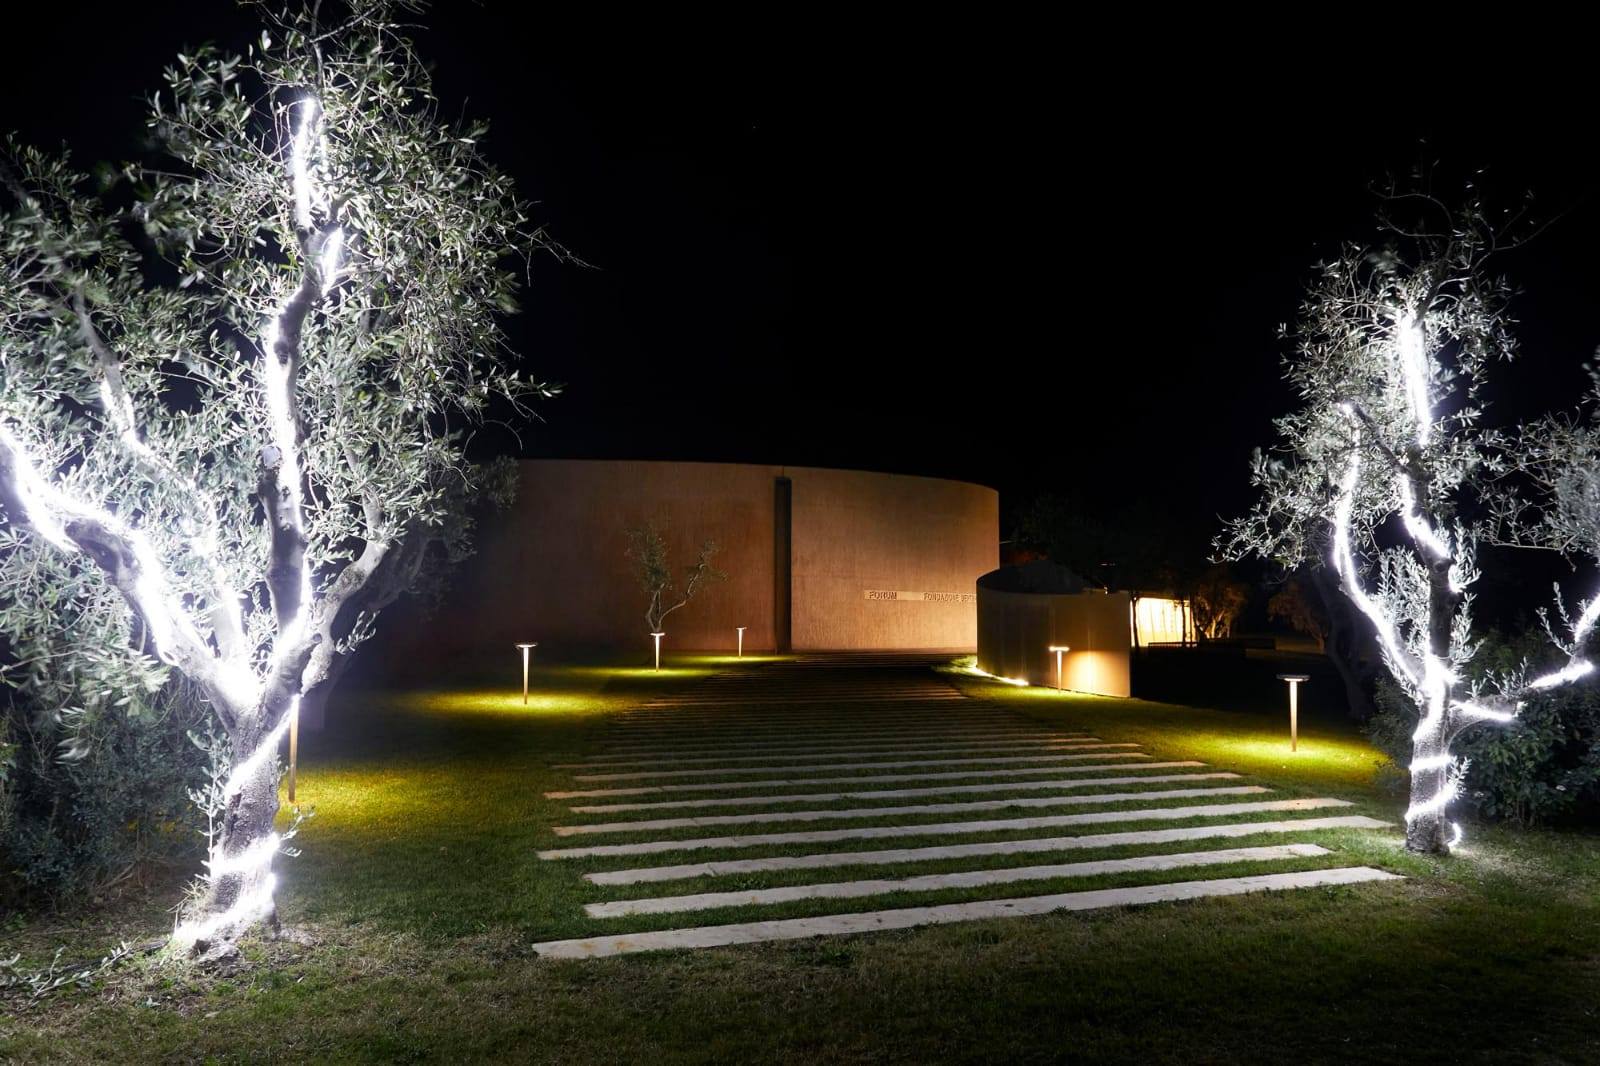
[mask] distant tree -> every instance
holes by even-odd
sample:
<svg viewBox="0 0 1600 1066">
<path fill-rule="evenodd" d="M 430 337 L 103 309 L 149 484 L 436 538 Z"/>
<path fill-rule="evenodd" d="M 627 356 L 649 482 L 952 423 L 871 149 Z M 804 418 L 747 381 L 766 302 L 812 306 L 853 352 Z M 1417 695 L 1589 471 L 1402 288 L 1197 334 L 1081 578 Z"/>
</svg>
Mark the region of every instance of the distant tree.
<svg viewBox="0 0 1600 1066">
<path fill-rule="evenodd" d="M 1269 618 L 1282 622 L 1295 632 L 1313 638 L 1319 653 L 1326 653 L 1330 624 L 1320 601 L 1307 593 L 1304 579 L 1292 578 L 1267 602 L 1267 611 Z"/>
<path fill-rule="evenodd" d="M 1249 586 L 1235 579 L 1226 564 L 1217 564 L 1207 569 L 1192 586 L 1190 596 L 1196 627 L 1207 640 L 1223 639 L 1232 635 L 1232 626 L 1249 602 Z"/>
<path fill-rule="evenodd" d="M 1578 679 L 1593 668 L 1581 655 L 1600 616 L 1600 599 L 1590 601 L 1570 625 L 1563 666 L 1531 678 L 1524 670 L 1473 679 L 1467 668 L 1476 651 L 1469 611 L 1485 502 L 1508 467 L 1504 436 L 1484 426 L 1480 406 L 1490 364 L 1514 354 L 1505 281 L 1488 273 L 1489 257 L 1509 243 L 1475 201 L 1454 212 L 1427 193 L 1401 193 L 1385 201 L 1394 211 L 1416 207 L 1419 217 L 1385 221 L 1385 243 L 1373 248 L 1349 247 L 1323 267 L 1306 300 L 1285 375 L 1302 402 L 1299 410 L 1276 420 L 1282 444 L 1273 456 L 1257 455 L 1253 479 L 1262 496 L 1249 515 L 1230 523 L 1219 544 L 1225 557 L 1260 556 L 1289 567 L 1316 562 L 1325 548 L 1342 593 L 1372 624 L 1388 670 L 1416 710 L 1405 840 L 1412 851 L 1446 852 L 1460 832 L 1445 816 L 1464 772 L 1451 747 L 1464 730 L 1481 723 L 1512 721 L 1526 696 Z"/>
<path fill-rule="evenodd" d="M 684 584 L 675 601 L 671 593 L 678 591 L 673 579 L 673 572 L 661 527 L 652 521 L 627 530 L 629 545 L 626 554 L 634 563 L 637 578 L 648 597 L 645 617 L 648 633 L 663 632 L 664 618 L 689 603 L 704 583 L 726 580 L 726 574 L 712 565 L 711 560 L 721 549 L 715 540 L 708 539 L 702 542 L 695 562 L 684 568 Z"/>
</svg>

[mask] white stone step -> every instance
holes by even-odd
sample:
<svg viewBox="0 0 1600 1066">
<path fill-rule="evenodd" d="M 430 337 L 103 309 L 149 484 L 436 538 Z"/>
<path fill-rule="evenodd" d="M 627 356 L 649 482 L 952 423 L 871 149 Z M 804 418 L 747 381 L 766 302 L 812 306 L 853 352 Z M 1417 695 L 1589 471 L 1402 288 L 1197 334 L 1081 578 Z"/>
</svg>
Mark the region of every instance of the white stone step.
<svg viewBox="0 0 1600 1066">
<path fill-rule="evenodd" d="M 1070 789 L 1112 785 L 1183 782 L 1228 779 L 1238 779 L 1241 775 L 1231 772 L 1204 773 L 1015 781 L 956 786 L 949 785 L 920 788 L 762 796 L 747 796 L 637 803 L 622 803 L 570 806 L 573 813 L 604 814 L 634 811 L 705 808 L 734 805 L 759 806 L 804 802 L 830 802 L 856 799 L 869 801 L 887 799 L 1013 791 Z"/>
<path fill-rule="evenodd" d="M 1010 714 L 972 715 L 951 712 L 914 716 L 886 716 L 875 713 L 860 715 L 847 713 L 825 716 L 786 715 L 768 722 L 749 720 L 732 713 L 706 719 L 686 720 L 663 717 L 660 721 L 630 725 L 620 722 L 605 724 L 603 737 L 618 742 L 652 742 L 704 736 L 721 737 L 736 735 L 753 738 L 793 736 L 796 722 L 812 728 L 834 731 L 857 731 L 922 728 L 981 728 L 1029 726 L 1037 727 L 1041 724 Z"/>
<path fill-rule="evenodd" d="M 773 905 L 809 899 L 859 898 L 898 892 L 921 892 L 982 887 L 1028 881 L 1086 877 L 1129 872 L 1160 871 L 1239 862 L 1266 862 L 1331 854 L 1330 850 L 1308 842 L 1289 844 L 1143 856 L 1072 863 L 932 874 L 894 879 L 874 879 L 628 900 L 588 904 L 583 909 L 592 918 L 609 918 L 648 914 L 678 913 L 738 906 Z"/>
<path fill-rule="evenodd" d="M 1352 815 L 1121 832 L 868 851 L 838 852 L 697 863 L 586 873 L 583 879 L 597 885 L 621 885 L 784 871 L 941 861 L 1018 854 L 1031 854 L 1130 846 L 1148 846 L 1211 839 L 1237 838 L 1260 834 L 1295 833 L 1339 829 L 1388 829 L 1394 824 L 1359 815 Z"/>
<path fill-rule="evenodd" d="M 1274 790 L 1261 786 L 1211 786 L 1207 787 L 1040 797 L 1012 797 L 1001 799 L 931 804 L 693 816 L 551 827 L 557 836 L 598 835 L 769 823 L 870 819 L 910 816 L 965 813 L 1011 809 L 1034 809 L 1065 806 L 1098 805 L 1113 803 L 1263 794 Z"/>
<path fill-rule="evenodd" d="M 802 701 L 770 701 L 762 710 L 751 710 L 751 702 L 738 699 L 700 704 L 662 705 L 625 711 L 605 724 L 608 729 L 618 731 L 680 728 L 685 725 L 723 725 L 742 722 L 747 724 L 777 727 L 797 718 L 838 720 L 844 722 L 923 720 L 1019 721 L 1023 717 L 1008 711 L 987 709 L 966 703 L 959 697 L 949 700 L 939 700 L 944 706 L 915 706 L 920 700 L 892 700 L 870 701 L 900 706 L 869 709 L 862 709 L 858 704 L 869 701 L 858 698 L 830 698 Z"/>
<path fill-rule="evenodd" d="M 665 713 L 679 709 L 715 708 L 725 706 L 739 708 L 774 706 L 800 706 L 817 704 L 959 702 L 967 700 L 965 696 L 955 691 L 933 692 L 886 691 L 879 692 L 778 694 L 759 696 L 739 694 L 719 694 L 695 698 L 659 699 L 628 713 L 632 715 L 643 715 Z"/>
<path fill-rule="evenodd" d="M 1202 762 L 1191 760 L 1182 761 L 1095 763 L 1072 766 L 1046 766 L 1014 769 L 972 770 L 845 777 L 697 783 L 603 789 L 554 791 L 544 793 L 545 798 L 552 799 L 679 794 L 692 792 L 727 791 L 777 787 L 799 787 L 828 784 L 870 784 L 910 781 L 1012 778 L 1041 774 L 1070 774 L 1204 766 Z M 1097 758 L 1123 760 L 1148 760 L 1150 756 L 1140 753 L 1108 753 Z"/>
<path fill-rule="evenodd" d="M 594 757 L 581 762 L 551 764 L 554 769 L 579 769 L 668 765 L 693 765 L 709 763 L 732 763 L 786 759 L 837 758 L 880 758 L 884 756 L 974 753 L 993 751 L 1014 752 L 1025 750 L 1094 750 L 1105 746 L 1097 737 L 1083 740 L 964 742 L 934 745 L 875 744 L 846 750 L 813 749 L 791 752 L 768 752 L 692 757 L 661 756 L 643 757 L 623 755 Z"/>
<path fill-rule="evenodd" d="M 1228 817 L 1275 811 L 1289 811 L 1351 806 L 1350 801 L 1316 798 L 1205 805 L 1169 808 L 1147 808 L 1066 815 L 911 825 L 768 833 L 579 847 L 538 851 L 538 858 L 548 860 L 623 855 L 641 855 L 695 850 L 824 843 L 841 841 L 1022 831 L 1129 821 L 1165 821 L 1207 817 Z"/>
<path fill-rule="evenodd" d="M 899 769 L 924 766 L 999 765 L 1033 762 L 1037 763 L 1069 761 L 1106 757 L 1099 752 L 1059 754 L 1035 754 L 1015 756 L 877 762 L 831 763 L 725 768 L 701 768 L 672 771 L 650 770 L 600 774 L 575 774 L 572 779 L 585 782 L 653 779 L 730 774 L 746 775 L 820 772 L 867 769 Z M 1095 748 L 1134 748 L 1136 743 L 1091 745 Z"/>
<path fill-rule="evenodd" d="M 825 732 L 814 738 L 805 740 L 765 741 L 729 740 L 714 748 L 696 748 L 688 746 L 710 743 L 706 740 L 689 739 L 672 744 L 623 744 L 608 746 L 603 753 L 609 755 L 691 755 L 748 750 L 765 750 L 774 751 L 798 748 L 866 745 L 910 739 L 922 742 L 959 742 L 986 739 L 1025 740 L 1084 740 L 1090 735 L 1082 732 L 1033 732 L 1011 728 L 985 728 L 972 730 L 940 730 L 929 732 L 918 729 L 872 732 L 835 738 L 831 732 Z"/>
<path fill-rule="evenodd" d="M 572 959 L 593 958 L 646 951 L 697 948 L 847 934 L 968 921 L 1176 901 L 1268 891 L 1399 880 L 1399 876 L 1370 867 L 1348 867 L 1336 869 L 1183 882 L 847 914 L 623 934 L 538 943 L 532 949 L 542 957 Z"/>
</svg>

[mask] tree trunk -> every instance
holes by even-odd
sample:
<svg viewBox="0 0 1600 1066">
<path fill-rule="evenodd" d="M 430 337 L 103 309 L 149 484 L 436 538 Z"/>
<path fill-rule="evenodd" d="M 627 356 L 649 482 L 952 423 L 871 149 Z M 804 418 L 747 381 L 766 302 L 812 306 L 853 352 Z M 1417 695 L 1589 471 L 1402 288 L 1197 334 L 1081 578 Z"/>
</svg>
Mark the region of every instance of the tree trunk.
<svg viewBox="0 0 1600 1066">
<path fill-rule="evenodd" d="M 1413 745 L 1413 768 L 1425 759 L 1425 769 L 1411 771 L 1410 810 L 1407 818 L 1406 845 L 1409 850 L 1426 853 L 1443 854 L 1448 852 L 1450 836 L 1445 818 L 1445 804 L 1438 802 L 1448 784 L 1450 743 L 1452 732 L 1452 684 L 1441 679 L 1437 692 L 1437 706 L 1418 707 L 1422 718 Z M 1441 665 L 1449 662 L 1452 629 L 1459 598 L 1449 582 L 1451 559 L 1437 556 L 1428 565 L 1429 595 L 1429 653 Z M 1424 483 L 1415 486 L 1418 499 L 1426 499 Z M 1425 690 L 1429 681 L 1425 669 L 1423 681 Z M 1425 813 L 1411 814 L 1420 807 L 1426 808 Z"/>
<path fill-rule="evenodd" d="M 1449 850 L 1449 840 L 1453 834 L 1445 816 L 1445 809 L 1440 805 L 1408 819 L 1406 827 L 1406 848 L 1411 851 L 1432 854 L 1446 854 Z M 1448 767 L 1437 767 L 1429 769 L 1412 771 L 1409 800 L 1413 806 L 1426 803 L 1441 792 L 1446 784 Z M 1449 748 L 1445 738 L 1445 727 L 1442 719 L 1439 728 L 1413 741 L 1413 761 L 1446 752 Z"/>
<path fill-rule="evenodd" d="M 274 875 L 271 868 L 276 851 L 270 840 L 279 806 L 280 769 L 275 749 L 254 762 L 225 808 L 210 862 L 222 869 L 213 873 L 205 896 L 187 920 L 196 931 L 193 952 L 206 956 L 237 939 L 237 935 L 259 923 L 276 933 L 279 924 L 273 897 Z M 233 766 L 246 766 L 266 734 L 259 729 L 233 738 Z"/>
</svg>

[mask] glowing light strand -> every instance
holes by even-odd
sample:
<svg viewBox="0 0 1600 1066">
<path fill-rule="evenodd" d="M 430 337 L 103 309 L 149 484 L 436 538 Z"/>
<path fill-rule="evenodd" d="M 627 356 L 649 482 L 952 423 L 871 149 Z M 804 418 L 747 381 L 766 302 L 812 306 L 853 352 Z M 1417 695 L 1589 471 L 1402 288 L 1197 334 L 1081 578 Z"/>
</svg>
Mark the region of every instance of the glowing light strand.
<svg viewBox="0 0 1600 1066">
<path fill-rule="evenodd" d="M 1428 391 L 1428 363 L 1424 330 L 1414 311 L 1408 308 L 1397 318 L 1395 344 L 1407 398 L 1416 426 L 1416 437 L 1418 445 L 1424 448 L 1428 445 L 1432 427 L 1432 414 Z"/>
<path fill-rule="evenodd" d="M 1437 559 L 1451 559 L 1453 554 L 1450 544 L 1429 525 L 1419 510 L 1409 477 L 1398 475 L 1397 481 L 1402 503 L 1402 521 L 1409 535 Z"/>
<path fill-rule="evenodd" d="M 1349 597 L 1374 626 L 1385 654 L 1393 669 L 1414 689 L 1419 685 L 1419 679 L 1394 625 L 1380 607 L 1367 594 L 1362 585 L 1351 546 L 1350 526 L 1354 504 L 1354 495 L 1361 471 L 1361 457 L 1358 449 L 1354 449 L 1334 507 L 1332 563 Z"/>
</svg>

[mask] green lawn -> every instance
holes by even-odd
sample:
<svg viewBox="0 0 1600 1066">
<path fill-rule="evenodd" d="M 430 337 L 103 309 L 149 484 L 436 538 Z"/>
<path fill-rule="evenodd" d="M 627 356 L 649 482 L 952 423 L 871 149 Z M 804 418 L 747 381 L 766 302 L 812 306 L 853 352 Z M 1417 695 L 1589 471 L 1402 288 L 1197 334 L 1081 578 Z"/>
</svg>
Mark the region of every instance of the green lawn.
<svg viewBox="0 0 1600 1066">
<path fill-rule="evenodd" d="M 1600 1059 L 1600 839 L 1472 827 L 1469 847 L 1449 861 L 1420 860 L 1399 850 L 1395 833 L 1347 831 L 1316 835 L 1338 854 L 1300 866 L 1371 864 L 1408 875 L 1404 882 L 987 922 L 863 936 L 557 964 L 532 957 L 532 942 L 595 932 L 580 905 L 637 893 L 585 885 L 578 873 L 627 865 L 617 860 L 539 862 L 534 851 L 559 844 L 548 827 L 572 816 L 541 792 L 570 785 L 552 765 L 593 751 L 597 726 L 622 707 L 727 667 L 726 660 L 679 660 L 661 673 L 600 667 L 536 668 L 530 706 L 505 688 L 352 693 L 326 733 L 305 738 L 300 798 L 318 811 L 301 836 L 302 857 L 280 861 L 282 914 L 310 943 L 254 943 L 236 973 L 202 976 L 133 966 L 92 993 L 74 993 L 0 1020 L 0 1059 L 103 1061 L 752 1061 L 1396 1062 L 1574 1063 Z M 1346 811 L 1396 820 L 1399 802 L 1373 785 L 1378 756 L 1339 720 L 1305 722 L 1300 753 L 1291 756 L 1279 717 L 1058 694 L 957 676 L 969 695 L 1063 727 L 1142 744 L 1159 759 L 1198 759 L 1293 795 L 1337 796 L 1359 803 Z M 43 960 L 60 944 L 85 957 L 120 938 L 145 938 L 169 923 L 170 897 L 112 913 L 0 927 L 10 949 Z M 605 932 L 832 912 L 838 904 L 811 903 L 610 921 Z M 939 872 L 962 864 L 873 867 L 869 877 Z M 785 875 L 781 884 L 855 876 L 848 868 Z M 1073 881 L 1072 888 L 1141 883 L 1126 876 Z M 720 882 L 717 889 L 780 883 L 757 875 Z M 1049 881 L 1014 885 L 1015 896 L 1061 890 Z M 953 891 L 916 895 L 916 904 L 969 898 Z M 1283 837 L 1240 838 L 1227 846 L 1282 842 Z M 741 857 L 795 852 L 775 847 L 742 851 Z M 1249 872 L 1216 866 L 1194 877 Z"/>
</svg>

